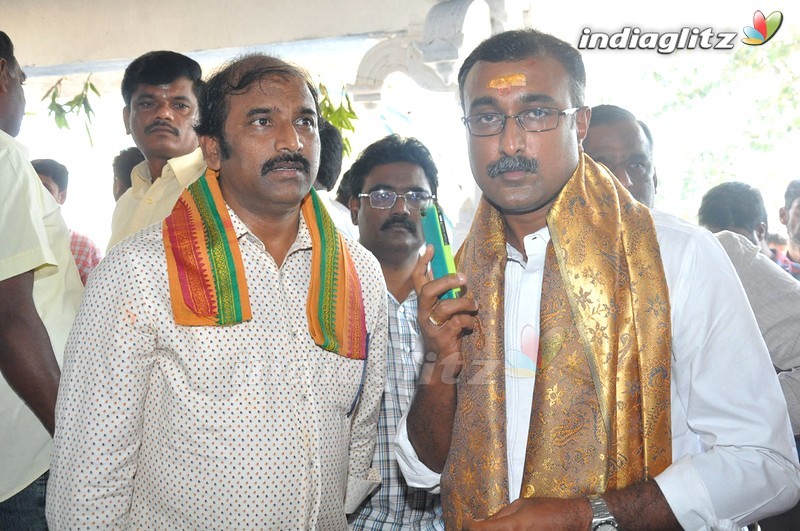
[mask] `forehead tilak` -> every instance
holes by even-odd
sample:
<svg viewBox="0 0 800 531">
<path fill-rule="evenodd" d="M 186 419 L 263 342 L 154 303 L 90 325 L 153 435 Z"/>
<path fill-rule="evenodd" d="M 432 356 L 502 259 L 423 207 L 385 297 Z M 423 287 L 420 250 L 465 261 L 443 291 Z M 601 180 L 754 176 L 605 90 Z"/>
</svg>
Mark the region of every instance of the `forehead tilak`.
<svg viewBox="0 0 800 531">
<path fill-rule="evenodd" d="M 486 88 L 496 89 L 499 95 L 507 95 L 512 87 L 525 87 L 527 84 L 527 80 L 525 74 L 520 73 L 512 74 L 491 79 Z"/>
</svg>

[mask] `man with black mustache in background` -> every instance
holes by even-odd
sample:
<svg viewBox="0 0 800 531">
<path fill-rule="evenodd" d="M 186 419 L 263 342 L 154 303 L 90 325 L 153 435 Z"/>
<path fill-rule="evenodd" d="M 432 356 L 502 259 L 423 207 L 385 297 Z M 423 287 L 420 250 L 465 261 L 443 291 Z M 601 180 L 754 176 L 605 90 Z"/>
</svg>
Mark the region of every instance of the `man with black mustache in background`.
<svg viewBox="0 0 800 531">
<path fill-rule="evenodd" d="M 408 486 L 401 474 L 394 455 L 393 444 L 397 423 L 411 404 L 424 356 L 417 320 L 417 299 L 411 275 L 424 242 L 419 211 L 430 204 L 435 197 L 438 181 L 437 168 L 428 149 L 417 139 L 390 135 L 366 147 L 349 170 L 351 185 L 350 207 L 352 222 L 359 227 L 359 242 L 376 256 L 381 266 L 388 290 L 389 323 L 386 362 L 387 384 L 385 388 L 378 427 L 378 438 L 373 467 L 381 472 L 382 484 L 350 519 L 351 529 L 381 529 L 401 526 L 416 529 L 443 529 L 440 497 Z"/>
<path fill-rule="evenodd" d="M 190 57 L 171 51 L 153 51 L 138 57 L 125 70 L 121 88 L 124 101 L 123 117 L 126 130 L 145 157 L 145 161 L 134 167 L 131 173 L 131 186 L 117 201 L 112 220 L 112 234 L 108 245 L 109 249 L 124 238 L 153 223 L 160 222 L 169 214 L 182 191 L 201 176 L 206 168 L 194 129 L 194 124 L 197 118 L 198 102 L 203 85 L 201 66 Z"/>
<path fill-rule="evenodd" d="M 371 468 L 384 380 L 387 325 L 385 285 L 377 260 L 366 249 L 339 233 L 312 186 L 319 168 L 318 97 L 309 75 L 300 69 L 271 56 L 252 54 L 230 63 L 210 78 L 200 99 L 197 133 L 209 169 L 181 194 L 164 223 L 151 225 L 116 245 L 94 272 L 70 339 L 56 409 L 55 443 L 47 502 L 50 529 L 109 528 L 142 529 L 346 529 L 346 518 L 379 483 L 379 474 Z"/>
</svg>

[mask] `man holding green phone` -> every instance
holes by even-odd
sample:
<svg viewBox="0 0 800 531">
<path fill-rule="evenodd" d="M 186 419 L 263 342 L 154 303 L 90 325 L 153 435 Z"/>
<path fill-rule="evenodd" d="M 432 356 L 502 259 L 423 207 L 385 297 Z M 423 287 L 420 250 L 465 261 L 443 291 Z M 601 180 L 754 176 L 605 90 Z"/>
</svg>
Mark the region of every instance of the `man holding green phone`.
<svg viewBox="0 0 800 531">
<path fill-rule="evenodd" d="M 420 328 L 430 363 L 396 439 L 397 460 L 410 485 L 441 491 L 444 517 L 448 529 L 734 529 L 790 508 L 800 496 L 800 470 L 784 399 L 756 323 L 732 265 L 712 235 L 678 219 L 640 205 L 618 180 L 584 153 L 582 145 L 592 114 L 584 102 L 586 72 L 579 52 L 568 43 L 533 29 L 498 33 L 480 44 L 466 59 L 458 75 L 466 139 L 473 176 L 483 195 L 474 220 L 457 258 L 458 273 L 431 281 L 425 271 L 430 249 L 412 275 L 419 294 Z M 438 295 L 456 286 L 467 287 L 467 296 L 442 301 Z"/>
</svg>

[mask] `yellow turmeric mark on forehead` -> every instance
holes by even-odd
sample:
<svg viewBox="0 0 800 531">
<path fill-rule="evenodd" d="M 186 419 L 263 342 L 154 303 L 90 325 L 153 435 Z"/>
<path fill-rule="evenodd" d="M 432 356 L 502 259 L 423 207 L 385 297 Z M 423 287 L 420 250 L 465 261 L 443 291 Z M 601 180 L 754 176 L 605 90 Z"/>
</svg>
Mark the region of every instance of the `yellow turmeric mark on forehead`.
<svg viewBox="0 0 800 531">
<path fill-rule="evenodd" d="M 507 94 L 510 90 L 511 87 L 521 87 L 526 86 L 527 82 L 525 74 L 513 74 L 511 75 L 497 78 L 490 80 L 488 88 L 497 89 L 500 94 Z"/>
</svg>

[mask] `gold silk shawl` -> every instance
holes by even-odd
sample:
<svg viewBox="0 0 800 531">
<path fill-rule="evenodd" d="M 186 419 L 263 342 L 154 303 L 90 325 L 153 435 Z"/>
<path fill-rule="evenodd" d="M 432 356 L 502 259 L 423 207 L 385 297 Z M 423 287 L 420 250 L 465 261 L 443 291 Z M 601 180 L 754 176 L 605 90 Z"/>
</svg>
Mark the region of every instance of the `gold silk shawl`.
<svg viewBox="0 0 800 531">
<path fill-rule="evenodd" d="M 670 370 L 671 342 L 669 298 L 652 217 L 607 171 L 582 153 L 578 167 L 546 215 L 552 242 L 548 246 L 542 296 L 540 341 L 531 422 L 521 497 L 573 497 L 619 488 L 657 475 L 671 463 Z M 450 450 L 441 481 L 446 528 L 461 529 L 464 517 L 486 518 L 509 503 L 509 485 L 507 476 L 503 290 L 507 257 L 504 221 L 499 211 L 482 199 L 470 232 L 457 257 L 458 269 L 468 276 L 468 292 L 480 305 L 475 331 L 463 340 L 462 353 L 465 362 L 457 388 L 458 399 Z"/>
</svg>

